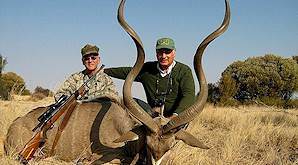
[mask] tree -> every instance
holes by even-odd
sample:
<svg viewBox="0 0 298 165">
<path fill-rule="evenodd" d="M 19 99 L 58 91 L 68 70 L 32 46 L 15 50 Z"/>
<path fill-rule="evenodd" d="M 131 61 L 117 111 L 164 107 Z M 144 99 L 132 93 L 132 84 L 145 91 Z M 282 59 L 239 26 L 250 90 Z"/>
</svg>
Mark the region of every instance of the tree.
<svg viewBox="0 0 298 165">
<path fill-rule="evenodd" d="M 243 103 L 254 101 L 268 101 L 268 97 L 277 100 L 277 99 L 282 100 L 284 104 L 290 99 L 291 95 L 294 91 L 298 89 L 298 65 L 295 60 L 288 58 L 282 58 L 278 56 L 270 54 L 268 54 L 262 57 L 257 57 L 249 58 L 244 61 L 238 61 L 233 63 L 226 68 L 222 75 L 219 85 L 221 96 L 221 101 L 231 97 Z"/>
<path fill-rule="evenodd" d="M 296 61 L 297 65 L 298 63 L 298 55 L 296 56 L 292 56 L 292 59 Z"/>
<path fill-rule="evenodd" d="M 17 92 L 15 93 L 19 93 L 21 90 L 25 90 L 25 84 L 24 79 L 20 76 L 13 72 L 8 72 L 3 74 L 2 73 L 0 84 L 1 85 L 0 96 L 4 99 L 9 99 L 11 94 Z"/>
<path fill-rule="evenodd" d="M 44 87 L 37 86 L 34 90 L 33 95 L 32 93 L 32 98 L 34 98 L 36 100 L 40 100 L 46 97 L 53 96 L 53 92 L 51 90 L 43 88 Z"/>
<path fill-rule="evenodd" d="M 5 58 L 0 54 L 0 77 L 4 68 L 7 63 L 7 59 Z"/>
<path fill-rule="evenodd" d="M 238 104 L 234 97 L 237 93 L 239 87 L 238 86 L 235 80 L 233 79 L 232 74 L 226 73 L 227 74 L 222 74 L 222 76 L 220 80 L 219 87 L 219 101 L 220 105 L 236 105 Z"/>
<path fill-rule="evenodd" d="M 7 100 L 8 98 L 8 92 L 6 84 L 4 83 L 1 77 L 0 78 L 0 99 L 2 99 Z"/>
<path fill-rule="evenodd" d="M 208 97 L 207 101 L 210 103 L 214 103 L 215 104 L 219 101 L 220 95 L 219 88 L 217 84 L 209 83 L 208 84 Z"/>
</svg>

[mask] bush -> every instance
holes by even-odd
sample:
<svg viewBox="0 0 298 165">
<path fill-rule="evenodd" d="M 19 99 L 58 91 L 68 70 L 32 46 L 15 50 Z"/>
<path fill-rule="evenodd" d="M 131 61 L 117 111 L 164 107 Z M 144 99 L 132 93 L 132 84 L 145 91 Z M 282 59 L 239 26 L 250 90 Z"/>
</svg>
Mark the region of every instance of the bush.
<svg viewBox="0 0 298 165">
<path fill-rule="evenodd" d="M 268 106 L 273 106 L 281 108 L 284 106 L 285 102 L 285 101 L 279 98 L 275 97 L 263 97 L 259 99 L 258 99 L 261 104 L 264 104 Z"/>
<path fill-rule="evenodd" d="M 241 104 L 240 102 L 235 99 L 231 98 L 224 98 L 226 99 L 221 99 L 219 103 L 217 104 L 220 106 L 237 106 Z"/>
<path fill-rule="evenodd" d="M 209 83 L 208 84 L 208 97 L 207 102 L 215 104 L 219 101 L 220 95 L 219 89 L 217 84 Z"/>
<path fill-rule="evenodd" d="M 34 91 L 34 93 L 41 93 L 47 97 L 50 96 L 51 92 L 49 89 L 45 89 L 39 86 L 37 86 Z"/>
<path fill-rule="evenodd" d="M 42 88 L 43 87 L 38 86 L 34 89 L 34 93 L 31 95 L 34 100 L 40 100 L 45 98 L 46 97 L 53 96 L 53 92 L 51 90 Z"/>
<path fill-rule="evenodd" d="M 26 89 L 20 94 L 25 95 L 31 95 L 31 94 L 30 90 Z"/>
<path fill-rule="evenodd" d="M 15 91 L 15 92 L 19 92 L 25 85 L 24 79 L 20 76 L 13 72 L 9 72 L 2 74 L 2 79 L 3 81 L 9 89 Z"/>
<path fill-rule="evenodd" d="M 298 108 L 298 99 L 294 99 L 296 100 L 288 100 L 285 104 L 286 108 Z"/>
<path fill-rule="evenodd" d="M 284 58 L 270 54 L 269 54 L 262 57 L 255 57 L 249 58 L 244 61 L 238 61 L 231 64 L 226 69 L 223 73 L 219 83 L 220 97 L 220 102 L 225 102 L 230 99 L 235 99 L 243 104 L 248 104 L 252 103 L 256 101 L 261 101 L 268 105 L 283 107 L 287 107 L 287 103 L 290 99 L 291 96 L 294 91 L 298 90 L 298 65 L 294 58 Z"/>
<path fill-rule="evenodd" d="M 6 85 L 3 81 L 1 77 L 0 79 L 0 99 L 4 100 L 8 100 L 9 90 Z"/>
<path fill-rule="evenodd" d="M 42 93 L 33 93 L 31 96 L 34 101 L 42 100 L 43 99 L 47 97 L 47 96 Z"/>
<path fill-rule="evenodd" d="M 24 91 L 26 90 L 25 85 L 24 79 L 20 76 L 13 72 L 6 72 L 8 73 L 1 74 L 0 83 L 0 95 L 3 100 L 9 100 L 11 94 L 20 94 Z M 27 90 L 26 92 L 28 92 Z"/>
</svg>

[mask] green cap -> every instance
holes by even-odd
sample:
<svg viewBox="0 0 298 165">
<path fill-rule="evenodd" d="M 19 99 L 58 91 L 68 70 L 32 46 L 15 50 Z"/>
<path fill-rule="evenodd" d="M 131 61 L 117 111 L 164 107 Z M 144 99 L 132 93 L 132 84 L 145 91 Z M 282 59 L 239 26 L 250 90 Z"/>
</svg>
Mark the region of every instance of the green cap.
<svg viewBox="0 0 298 165">
<path fill-rule="evenodd" d="M 81 50 L 82 57 L 83 56 L 91 54 L 98 54 L 99 50 L 99 48 L 97 46 L 88 44 L 84 46 Z"/>
<path fill-rule="evenodd" d="M 170 38 L 160 38 L 159 40 L 158 38 L 156 45 L 156 49 L 160 49 L 165 48 L 173 50 L 175 49 L 175 45 L 174 41 Z"/>
</svg>

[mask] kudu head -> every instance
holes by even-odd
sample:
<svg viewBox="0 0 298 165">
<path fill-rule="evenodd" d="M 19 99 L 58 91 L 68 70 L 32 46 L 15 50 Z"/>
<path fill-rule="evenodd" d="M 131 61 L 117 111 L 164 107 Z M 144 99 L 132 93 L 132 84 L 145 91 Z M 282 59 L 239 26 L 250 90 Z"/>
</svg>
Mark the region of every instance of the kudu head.
<svg viewBox="0 0 298 165">
<path fill-rule="evenodd" d="M 203 144 L 196 138 L 182 129 L 180 130 L 176 128 L 190 122 L 201 113 L 207 100 L 208 92 L 208 88 L 207 83 L 202 66 L 202 56 L 206 47 L 216 38 L 225 32 L 228 27 L 230 20 L 230 10 L 229 1 L 225 0 L 225 7 L 226 7 L 224 20 L 218 29 L 217 29 L 204 39 L 202 43 L 198 47 L 194 57 L 194 67 L 200 86 L 200 90 L 194 104 L 184 111 L 178 116 L 171 120 L 165 119 L 162 115 L 159 117 L 154 119 L 137 104 L 132 97 L 131 92 L 132 83 L 140 71 L 144 63 L 145 54 L 141 40 L 136 33 L 126 22 L 123 15 L 125 0 L 120 0 L 117 17 L 119 23 L 130 36 L 133 40 L 137 49 L 137 59 L 131 71 L 128 75 L 124 83 L 123 90 L 123 98 L 125 106 L 129 109 L 129 113 L 145 125 L 148 130 L 146 133 L 146 137 L 147 149 L 152 159 L 153 164 L 161 160 L 165 153 L 171 149 L 176 144 L 177 140 L 181 140 L 191 146 L 207 149 L 208 147 Z M 131 132 L 129 132 L 116 140 L 117 142 L 137 139 L 137 135 Z"/>
</svg>

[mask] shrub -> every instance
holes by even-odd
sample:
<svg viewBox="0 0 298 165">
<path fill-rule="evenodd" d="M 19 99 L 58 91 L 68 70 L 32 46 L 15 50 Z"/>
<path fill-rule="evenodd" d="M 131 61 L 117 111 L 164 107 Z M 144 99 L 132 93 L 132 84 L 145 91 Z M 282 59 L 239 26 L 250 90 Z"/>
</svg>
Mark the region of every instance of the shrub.
<svg viewBox="0 0 298 165">
<path fill-rule="evenodd" d="M 8 100 L 8 97 L 9 91 L 6 85 L 3 81 L 1 77 L 0 80 L 0 99 L 4 100 Z"/>
<path fill-rule="evenodd" d="M 282 108 L 285 102 L 285 101 L 277 97 L 261 97 L 263 98 L 258 99 L 261 104 L 264 104 L 268 106 L 273 106 L 277 107 Z"/>
<path fill-rule="evenodd" d="M 47 97 L 47 96 L 42 93 L 33 93 L 31 96 L 34 101 L 42 100 L 43 99 Z"/>
<path fill-rule="evenodd" d="M 31 95 L 31 94 L 30 90 L 26 89 L 24 89 L 24 91 L 20 94 L 25 95 Z"/>
<path fill-rule="evenodd" d="M 25 85 L 24 79 L 20 76 L 13 72 L 6 72 L 8 73 L 1 74 L 0 83 L 0 94 L 1 98 L 5 100 L 9 100 L 11 94 L 18 94 L 22 91 L 26 90 Z"/>
<path fill-rule="evenodd" d="M 220 102 L 222 102 L 233 98 L 243 104 L 247 104 L 252 103 L 256 101 L 261 101 L 265 103 L 265 104 L 283 107 L 287 107 L 287 103 L 290 99 L 292 93 L 298 89 L 298 65 L 294 58 L 284 58 L 271 54 L 269 54 L 262 57 L 255 57 L 249 58 L 244 61 L 238 61 L 231 64 L 226 69 L 223 73 L 219 83 L 220 97 Z"/>
<path fill-rule="evenodd" d="M 294 99 L 296 100 L 288 100 L 285 104 L 286 108 L 298 108 L 298 99 Z"/>
<path fill-rule="evenodd" d="M 219 101 L 220 95 L 219 89 L 217 84 L 209 83 L 208 84 L 208 97 L 207 101 L 210 103 L 211 103 L 215 104 Z"/>
<path fill-rule="evenodd" d="M 38 86 L 34 89 L 34 93 L 31 95 L 34 100 L 40 100 L 46 97 L 53 96 L 53 92 L 51 90 L 42 88 L 43 87 Z"/>
</svg>

